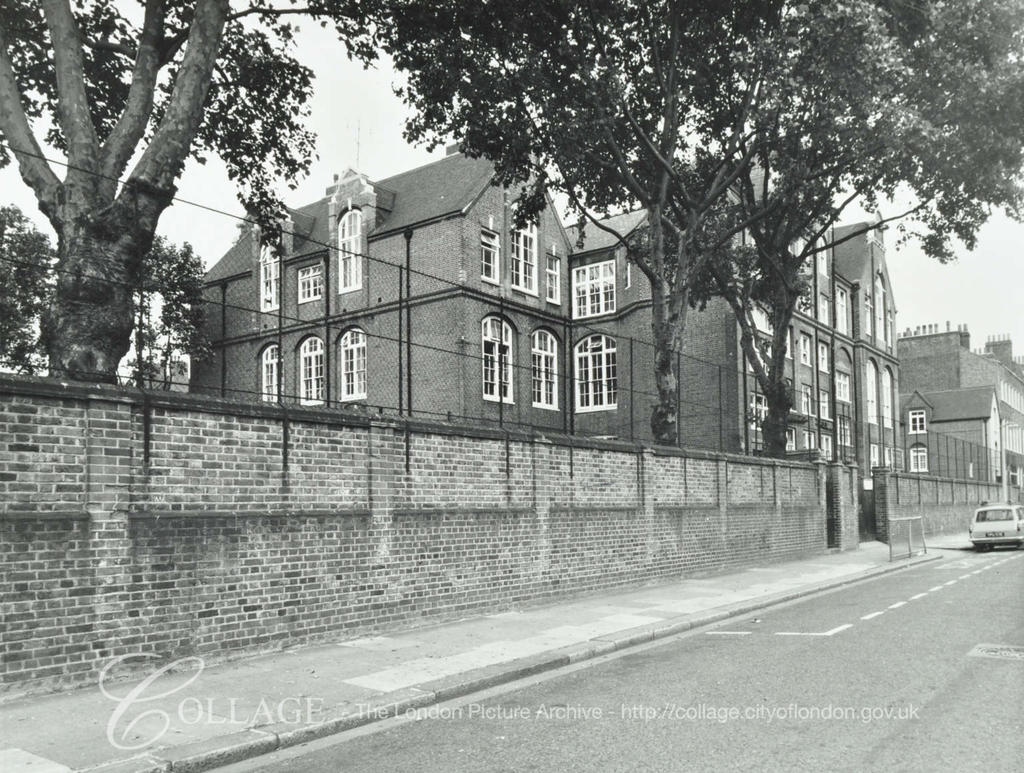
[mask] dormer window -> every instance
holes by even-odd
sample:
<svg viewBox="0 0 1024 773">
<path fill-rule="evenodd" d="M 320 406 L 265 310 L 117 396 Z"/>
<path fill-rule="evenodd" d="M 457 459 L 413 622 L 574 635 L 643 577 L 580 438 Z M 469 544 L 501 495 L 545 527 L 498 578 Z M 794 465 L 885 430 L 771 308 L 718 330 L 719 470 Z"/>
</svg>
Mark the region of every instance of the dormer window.
<svg viewBox="0 0 1024 773">
<path fill-rule="evenodd" d="M 260 248 L 260 287 L 261 311 L 265 312 L 274 311 L 279 308 L 280 266 L 280 258 L 276 250 L 271 244 L 264 242 Z"/>
<path fill-rule="evenodd" d="M 339 272 L 340 292 L 347 292 L 358 289 L 362 286 L 361 224 L 362 219 L 360 210 L 350 210 L 342 216 L 338 224 Z"/>
</svg>

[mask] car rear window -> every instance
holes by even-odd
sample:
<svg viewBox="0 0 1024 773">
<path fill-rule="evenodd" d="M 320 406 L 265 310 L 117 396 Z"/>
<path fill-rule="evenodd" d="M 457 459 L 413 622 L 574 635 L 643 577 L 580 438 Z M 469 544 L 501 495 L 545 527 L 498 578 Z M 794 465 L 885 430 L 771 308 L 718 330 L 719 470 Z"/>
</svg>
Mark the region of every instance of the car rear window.
<svg viewBox="0 0 1024 773">
<path fill-rule="evenodd" d="M 1007 507 L 1006 509 L 984 510 L 977 513 L 976 518 L 976 522 L 981 522 L 1002 521 L 1013 520 L 1013 511 Z"/>
</svg>

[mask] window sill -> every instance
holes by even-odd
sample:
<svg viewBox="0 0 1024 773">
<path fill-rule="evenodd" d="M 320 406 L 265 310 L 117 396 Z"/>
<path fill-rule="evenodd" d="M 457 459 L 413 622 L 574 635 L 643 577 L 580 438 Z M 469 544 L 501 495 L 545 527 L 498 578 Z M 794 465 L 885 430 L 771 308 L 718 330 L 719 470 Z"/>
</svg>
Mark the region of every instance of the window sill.
<svg viewBox="0 0 1024 773">
<path fill-rule="evenodd" d="M 557 412 L 559 409 L 557 405 L 550 405 L 533 403 L 532 407 L 539 410 L 545 410 L 555 412 Z"/>
<path fill-rule="evenodd" d="M 342 288 L 338 290 L 338 295 L 346 294 L 358 291 L 362 289 L 362 284 L 353 287 L 347 288 Z"/>
<path fill-rule="evenodd" d="M 322 296 L 315 297 L 304 299 L 300 299 L 296 302 L 300 305 L 322 300 Z"/>
<path fill-rule="evenodd" d="M 511 290 L 525 295 L 528 295 L 535 298 L 539 298 L 539 292 L 534 290 L 530 290 L 524 287 L 513 285 L 511 285 Z"/>
<path fill-rule="evenodd" d="M 577 406 L 575 409 L 575 413 L 579 414 L 600 412 L 607 411 L 613 411 L 617 410 L 617 404 L 612 405 L 581 407 Z"/>
<path fill-rule="evenodd" d="M 481 281 L 487 284 L 494 286 L 500 286 L 500 280 L 487 277 L 488 276 L 481 275 Z"/>
<path fill-rule="evenodd" d="M 610 309 L 612 310 L 607 310 L 596 313 L 581 315 L 574 314 L 572 319 L 576 320 L 591 319 L 611 315 L 615 313 L 615 309 Z"/>
<path fill-rule="evenodd" d="M 514 399 L 510 397 L 504 399 L 494 396 L 483 395 L 482 398 L 484 401 L 493 403 L 498 404 L 510 405 L 514 405 Z"/>
<path fill-rule="evenodd" d="M 360 394 L 358 395 L 348 396 L 344 396 L 339 398 L 339 402 L 346 403 L 350 403 L 358 401 L 367 399 L 367 394 Z"/>
</svg>

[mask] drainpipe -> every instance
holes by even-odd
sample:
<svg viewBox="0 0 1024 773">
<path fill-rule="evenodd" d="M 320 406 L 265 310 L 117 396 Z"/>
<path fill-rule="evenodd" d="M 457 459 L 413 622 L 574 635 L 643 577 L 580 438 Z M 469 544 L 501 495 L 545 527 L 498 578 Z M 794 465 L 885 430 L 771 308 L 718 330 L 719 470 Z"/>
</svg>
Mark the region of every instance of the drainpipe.
<svg viewBox="0 0 1024 773">
<path fill-rule="evenodd" d="M 404 231 L 406 245 L 405 266 L 405 291 L 406 335 L 407 339 L 406 354 L 406 370 L 407 410 L 410 418 L 413 414 L 412 365 L 412 326 L 411 303 L 411 241 L 413 234 L 413 229 L 409 228 Z"/>
</svg>

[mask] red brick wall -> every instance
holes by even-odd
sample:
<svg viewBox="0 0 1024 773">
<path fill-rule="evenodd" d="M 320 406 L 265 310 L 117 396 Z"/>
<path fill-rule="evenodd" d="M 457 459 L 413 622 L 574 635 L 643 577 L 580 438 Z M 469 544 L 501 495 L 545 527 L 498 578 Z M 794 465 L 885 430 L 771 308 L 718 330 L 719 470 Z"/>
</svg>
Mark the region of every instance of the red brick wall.
<svg viewBox="0 0 1024 773">
<path fill-rule="evenodd" d="M 887 519 L 903 517 L 923 517 L 924 535 L 966 532 L 972 512 L 983 502 L 1002 501 L 1002 489 L 998 484 L 903 473 L 888 473 L 876 470 L 874 476 L 875 508 L 878 540 L 887 541 Z"/>
<path fill-rule="evenodd" d="M 715 571 L 821 552 L 826 545 L 824 465 L 790 464 L 554 436 L 543 437 L 434 423 L 371 420 L 365 413 L 234 403 L 203 397 L 62 384 L 0 376 L 0 536 L 4 621 L 3 693 L 89 682 L 111 656 L 142 652 L 168 659 L 194 652 L 212 660 L 293 644 L 354 635 L 475 610 L 494 610 L 558 594 L 580 592 L 683 573 Z"/>
</svg>

